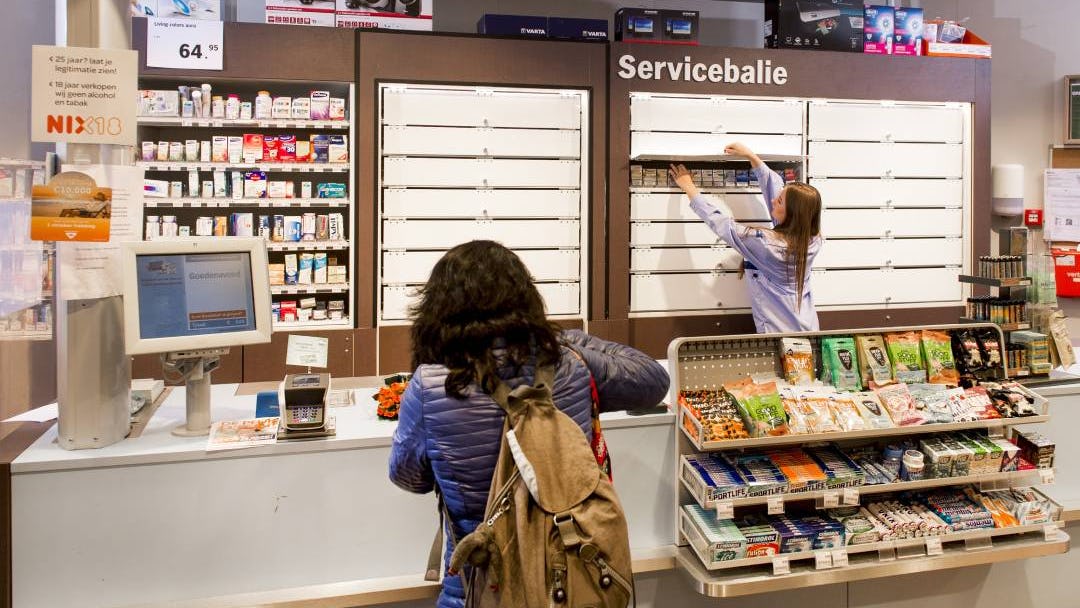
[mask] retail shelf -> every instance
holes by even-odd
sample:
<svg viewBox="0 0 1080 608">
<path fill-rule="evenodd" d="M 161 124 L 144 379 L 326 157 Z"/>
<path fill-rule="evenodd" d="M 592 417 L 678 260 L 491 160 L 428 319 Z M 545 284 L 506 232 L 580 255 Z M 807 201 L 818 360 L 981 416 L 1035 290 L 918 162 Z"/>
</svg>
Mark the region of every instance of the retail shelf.
<svg viewBox="0 0 1080 608">
<path fill-rule="evenodd" d="M 944 544 L 940 555 L 898 559 L 882 559 L 878 552 L 854 552 L 847 548 L 848 566 L 816 570 L 814 559 L 791 562 L 791 574 L 771 575 L 769 570 L 760 567 L 744 568 L 714 572 L 705 568 L 695 553 L 689 547 L 680 547 L 676 553 L 676 566 L 689 577 L 697 593 L 712 597 L 733 597 L 821 585 L 866 580 L 885 577 L 1024 559 L 1065 553 L 1069 550 L 1070 540 L 1066 533 L 1055 528 L 1053 534 L 1017 534 L 1011 537 L 997 537 L 991 547 L 977 550 L 967 550 L 964 543 L 952 543 L 950 537 L 940 537 Z M 806 557 L 814 558 L 815 552 Z"/>
<path fill-rule="evenodd" d="M 136 165 L 150 171 L 220 171 L 232 169 L 289 172 L 320 172 L 341 173 L 350 171 L 350 162 L 305 163 L 266 163 L 262 162 L 252 163 L 206 162 L 164 161 L 158 162 L 141 161 Z"/>
<path fill-rule="evenodd" d="M 971 275 L 959 275 L 957 279 L 961 282 L 996 287 L 1009 287 L 1028 286 L 1032 285 L 1032 279 L 1029 277 L 1003 278 L 990 278 Z"/>
<path fill-rule="evenodd" d="M 342 319 L 312 320 L 301 322 L 281 322 L 275 321 L 273 324 L 273 331 L 280 332 L 321 329 L 348 328 L 352 327 L 350 319 L 346 318 Z"/>
<path fill-rule="evenodd" d="M 687 461 L 685 455 L 680 457 L 680 479 L 683 486 L 702 508 L 713 510 L 723 503 L 729 503 L 733 507 L 740 507 L 765 504 L 779 497 L 785 501 L 795 501 L 823 499 L 832 494 L 842 506 L 845 491 L 852 490 L 857 492 L 858 496 L 925 489 L 930 488 L 974 484 L 987 484 L 997 488 L 1028 486 L 1041 484 L 1045 478 L 1041 470 L 1032 470 L 988 473 L 955 477 L 935 478 L 885 484 L 869 484 L 847 488 L 835 488 L 761 496 L 743 497 L 724 499 L 710 499 L 705 496 L 707 486 L 698 473 Z"/>
<path fill-rule="evenodd" d="M 748 195 L 761 194 L 761 189 L 748 187 L 744 188 L 734 187 L 732 188 L 699 188 L 699 191 L 704 194 L 744 194 Z M 673 186 L 631 186 L 630 189 L 631 194 L 667 193 L 678 194 L 683 194 L 682 190 Z"/>
<path fill-rule="evenodd" d="M 286 119 L 271 119 L 249 120 L 214 118 L 195 118 L 172 116 L 143 116 L 138 118 L 137 123 L 141 126 L 172 126 L 202 128 L 284 128 L 338 130 L 349 130 L 349 120 L 316 120 L 292 118 Z"/>
<path fill-rule="evenodd" d="M 53 331 L 30 331 L 2 330 L 0 333 L 0 342 L 5 341 L 12 341 L 16 340 L 23 341 L 41 341 L 53 339 Z"/>
<path fill-rule="evenodd" d="M 996 323 L 1004 333 L 1005 332 L 1020 330 L 1026 330 L 1031 328 L 1031 322 L 1018 322 L 1016 323 Z M 960 320 L 961 323 L 990 323 L 990 321 L 961 317 Z"/>
<path fill-rule="evenodd" d="M 1042 542 L 1050 542 L 1047 538 L 1056 538 L 1058 534 L 1064 534 L 1059 528 L 1065 524 L 1059 521 L 1045 524 L 1041 524 L 969 530 L 934 536 L 892 540 L 842 547 L 850 555 L 867 553 L 896 552 L 900 555 L 908 555 L 914 552 L 921 552 L 925 557 L 928 539 L 939 539 L 942 545 L 965 541 L 978 542 L 1005 536 L 1015 536 L 1034 533 L 1038 533 Z M 791 562 L 814 559 L 816 554 L 823 552 L 830 553 L 834 550 L 824 550 L 761 556 L 732 560 L 707 563 L 706 556 L 702 554 L 706 549 L 707 543 L 697 532 L 686 513 L 680 509 L 680 536 L 685 539 L 705 570 L 710 571 L 739 569 L 749 567 L 767 565 L 771 566 L 775 557 L 787 557 Z"/>
<path fill-rule="evenodd" d="M 738 155 L 720 154 L 698 155 L 675 155 L 665 154 L 661 155 L 649 154 L 642 154 L 635 156 L 631 156 L 629 160 L 646 162 L 650 161 L 681 162 L 747 162 L 745 157 Z M 801 162 L 807 158 L 803 155 L 759 154 L 759 158 L 766 162 L 787 162 L 796 163 Z"/>
<path fill-rule="evenodd" d="M 292 294 L 316 294 L 339 293 L 345 293 L 349 291 L 349 285 L 345 283 L 343 284 L 322 284 L 300 285 L 285 285 L 271 286 L 271 293 L 275 295 Z"/>
<path fill-rule="evenodd" d="M 145 200 L 145 208 L 189 208 L 251 206 L 268 208 L 347 207 L 350 199 L 342 198 L 291 198 L 287 199 L 221 198 L 149 198 Z"/>
<path fill-rule="evenodd" d="M 680 427 L 684 434 L 699 451 L 711 451 L 811 443 L 909 435 L 937 433 L 962 430 L 998 428 L 1009 426 L 1043 423 L 1050 419 L 1049 415 L 1043 415 L 983 420 L 969 422 L 929 424 L 865 430 L 808 434 L 794 434 L 768 437 L 701 442 L 694 438 L 686 428 L 686 424 L 692 424 L 700 437 L 701 430 L 700 423 L 681 406 L 679 413 Z"/>
<path fill-rule="evenodd" d="M 267 250 L 272 251 L 305 251 L 342 250 L 349 249 L 349 241 L 302 241 L 298 242 L 267 242 Z"/>
</svg>

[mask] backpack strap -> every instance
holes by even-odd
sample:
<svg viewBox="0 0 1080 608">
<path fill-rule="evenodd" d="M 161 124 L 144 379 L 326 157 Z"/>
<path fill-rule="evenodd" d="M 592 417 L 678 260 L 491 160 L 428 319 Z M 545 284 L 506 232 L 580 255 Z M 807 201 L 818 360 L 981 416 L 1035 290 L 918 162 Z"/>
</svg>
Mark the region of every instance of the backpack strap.
<svg viewBox="0 0 1080 608">
<path fill-rule="evenodd" d="M 439 522 L 428 557 L 427 566 L 425 573 L 424 580 L 437 582 L 441 579 L 442 563 L 442 551 L 444 544 L 444 526 L 448 525 L 450 521 L 445 504 L 442 498 L 441 492 L 436 491 L 439 514 Z"/>
</svg>

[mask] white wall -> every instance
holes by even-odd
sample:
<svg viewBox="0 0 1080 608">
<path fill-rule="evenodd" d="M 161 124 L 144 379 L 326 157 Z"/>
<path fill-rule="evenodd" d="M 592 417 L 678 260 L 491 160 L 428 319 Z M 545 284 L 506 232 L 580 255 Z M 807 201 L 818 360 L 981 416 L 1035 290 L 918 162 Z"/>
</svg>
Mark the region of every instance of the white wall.
<svg viewBox="0 0 1080 608">
<path fill-rule="evenodd" d="M 2 75 L 4 85 L 0 87 L 0 157 L 42 159 L 46 150 L 51 149 L 51 145 L 37 144 L 32 147 L 29 140 L 30 132 L 30 116 L 31 46 L 37 44 L 51 45 L 55 43 L 55 6 L 52 1 L 40 0 L 3 0 L 3 17 L 0 21 L 0 37 L 4 47 Z"/>
</svg>

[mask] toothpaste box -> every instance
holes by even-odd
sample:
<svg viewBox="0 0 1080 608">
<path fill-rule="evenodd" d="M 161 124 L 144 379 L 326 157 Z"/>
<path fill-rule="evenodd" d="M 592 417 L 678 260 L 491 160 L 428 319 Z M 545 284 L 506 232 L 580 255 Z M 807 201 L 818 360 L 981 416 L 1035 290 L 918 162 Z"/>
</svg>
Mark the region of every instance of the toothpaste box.
<svg viewBox="0 0 1080 608">
<path fill-rule="evenodd" d="M 893 48 L 892 53 L 896 55 L 916 56 L 922 54 L 923 26 L 923 8 L 896 7 L 895 12 L 895 23 Z"/>
<path fill-rule="evenodd" d="M 867 5 L 864 9 L 864 54 L 891 54 L 892 50 L 895 31 L 895 12 L 894 7 L 878 5 Z"/>
</svg>

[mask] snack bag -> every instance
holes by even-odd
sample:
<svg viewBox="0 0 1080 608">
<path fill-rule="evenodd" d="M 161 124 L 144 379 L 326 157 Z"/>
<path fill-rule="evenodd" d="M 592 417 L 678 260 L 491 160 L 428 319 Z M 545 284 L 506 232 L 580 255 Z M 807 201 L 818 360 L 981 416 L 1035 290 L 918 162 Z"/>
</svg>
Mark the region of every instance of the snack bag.
<svg viewBox="0 0 1080 608">
<path fill-rule="evenodd" d="M 814 379 L 814 366 L 812 346 L 809 339 L 801 338 L 782 338 L 781 343 L 783 358 L 783 365 L 785 378 L 788 383 L 794 385 L 805 385 L 812 384 Z"/>
<path fill-rule="evenodd" d="M 926 382 L 927 378 L 926 370 L 921 351 L 919 335 L 915 331 L 885 334 L 885 340 L 887 345 L 889 357 L 893 367 L 893 375 L 897 382 L 905 383 L 912 382 Z"/>
<path fill-rule="evenodd" d="M 861 374 L 864 384 L 868 386 L 871 381 L 880 387 L 889 384 L 893 381 L 891 368 L 884 339 L 879 335 L 862 335 L 855 338 L 859 357 Z"/>
<path fill-rule="evenodd" d="M 799 402 L 798 396 L 794 389 L 790 387 L 786 387 L 780 390 L 781 400 L 788 418 L 788 426 L 790 434 L 807 434 L 811 432 L 807 418 L 802 409 Z"/>
<path fill-rule="evenodd" d="M 984 371 L 985 366 L 978 340 L 973 332 L 969 330 L 957 330 L 952 333 L 952 348 L 954 356 L 954 360 L 959 372 L 966 375 L 972 375 Z"/>
<path fill-rule="evenodd" d="M 868 391 L 853 394 L 852 397 L 862 417 L 866 422 L 868 428 L 874 429 L 891 428 L 894 424 L 888 413 L 883 406 L 876 393 Z"/>
<path fill-rule="evenodd" d="M 725 386 L 735 398 L 738 404 L 748 431 L 752 437 L 762 437 L 788 434 L 787 417 L 774 381 L 762 384 L 746 383 L 744 382 Z"/>
<path fill-rule="evenodd" d="M 807 390 L 799 395 L 798 404 L 806 419 L 811 433 L 818 433 L 839 432 L 841 429 L 834 419 L 830 408 L 828 395 Z"/>
<path fill-rule="evenodd" d="M 944 384 L 955 386 L 959 385 L 959 373 L 956 367 L 951 348 L 951 339 L 948 332 L 935 330 L 923 330 L 921 337 L 922 349 L 927 367 L 930 384 Z"/>
<path fill-rule="evenodd" d="M 844 393 L 833 395 L 829 401 L 829 407 L 834 419 L 843 431 L 866 430 L 867 424 L 860 412 L 851 394 Z"/>
<path fill-rule="evenodd" d="M 828 337 L 822 339 L 822 349 L 823 367 L 828 368 L 830 381 L 837 389 L 844 390 L 858 391 L 862 389 L 857 361 L 855 342 L 851 337 Z"/>
<path fill-rule="evenodd" d="M 916 408 L 907 386 L 904 382 L 875 389 L 875 392 L 889 414 L 896 426 L 908 426 L 926 424 L 926 416 Z"/>
<path fill-rule="evenodd" d="M 703 436 L 699 440 L 703 442 L 730 439 L 744 439 L 749 437 L 739 412 L 735 398 L 724 389 L 716 390 L 682 391 L 679 395 L 679 403 L 691 413 L 701 424 Z M 688 420 L 684 420 L 684 424 L 691 435 L 696 436 L 696 427 Z"/>
<path fill-rule="evenodd" d="M 926 423 L 952 423 L 954 419 L 949 404 L 948 387 L 940 384 L 909 384 L 908 388 L 917 410 L 921 410 L 926 417 Z"/>
<path fill-rule="evenodd" d="M 985 370 L 996 370 L 1002 368 L 1002 350 L 1000 341 L 996 331 L 989 328 L 983 328 L 975 331 L 975 336 L 978 342 L 980 351 L 984 364 Z"/>
</svg>

